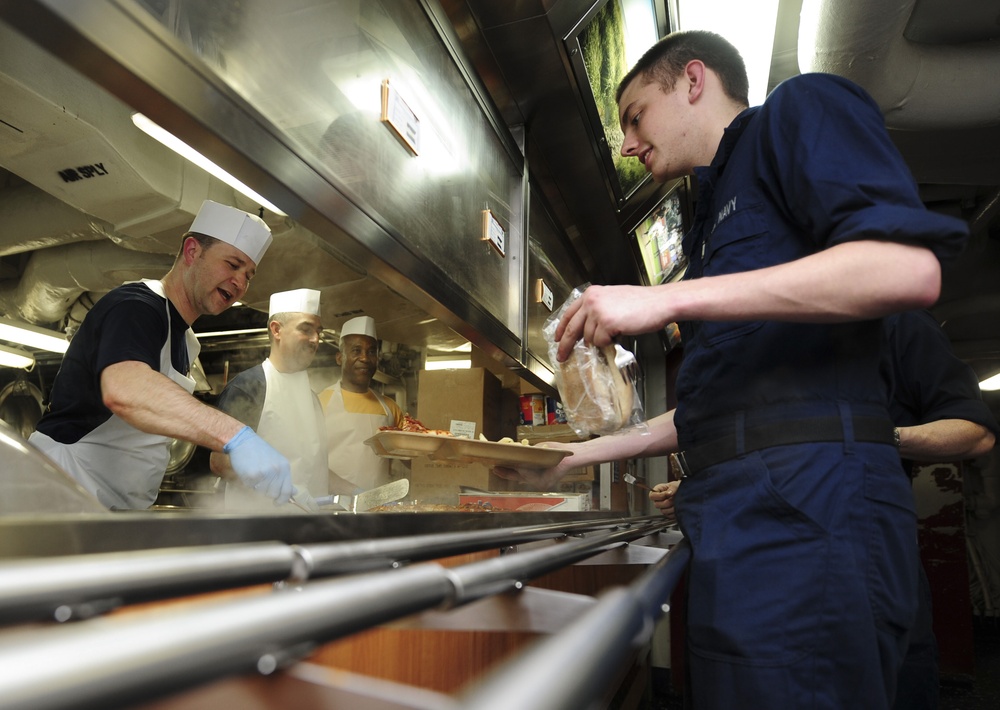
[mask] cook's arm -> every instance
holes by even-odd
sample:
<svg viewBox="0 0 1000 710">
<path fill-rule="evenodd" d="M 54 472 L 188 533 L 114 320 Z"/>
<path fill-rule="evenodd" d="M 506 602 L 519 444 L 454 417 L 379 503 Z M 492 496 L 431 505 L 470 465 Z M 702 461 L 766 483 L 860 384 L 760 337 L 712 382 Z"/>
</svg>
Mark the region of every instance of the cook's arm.
<svg viewBox="0 0 1000 710">
<path fill-rule="evenodd" d="M 199 401 L 166 376 L 137 361 L 125 361 L 108 366 L 101 374 L 102 397 L 105 405 L 116 415 L 140 431 L 189 441 L 218 452 L 245 426 L 236 419 Z"/>
<path fill-rule="evenodd" d="M 900 427 L 900 454 L 903 458 L 919 461 L 957 461 L 979 457 L 990 451 L 995 444 L 995 437 L 985 426 L 962 419 L 945 419 L 909 427 Z"/>
</svg>

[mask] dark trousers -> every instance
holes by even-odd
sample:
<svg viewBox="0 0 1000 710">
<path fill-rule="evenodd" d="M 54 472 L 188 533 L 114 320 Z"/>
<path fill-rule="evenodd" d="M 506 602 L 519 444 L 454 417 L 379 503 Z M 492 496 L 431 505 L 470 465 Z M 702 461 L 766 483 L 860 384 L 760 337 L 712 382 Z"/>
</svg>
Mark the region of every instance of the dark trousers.
<svg viewBox="0 0 1000 710">
<path fill-rule="evenodd" d="M 689 571 L 687 634 L 692 706 L 699 710 L 815 708 L 885 710 L 891 709 L 898 675 L 916 613 L 918 559 L 915 516 L 909 480 L 901 472 L 896 451 L 885 444 L 838 442 L 771 447 L 697 472 L 679 487 L 677 506 L 679 521 L 694 550 Z"/>
<path fill-rule="evenodd" d="M 930 585 L 922 564 L 919 570 L 919 591 L 916 623 L 913 630 L 902 668 L 899 673 L 894 710 L 936 710 L 939 706 L 939 653 L 932 625 L 933 620 Z"/>
</svg>

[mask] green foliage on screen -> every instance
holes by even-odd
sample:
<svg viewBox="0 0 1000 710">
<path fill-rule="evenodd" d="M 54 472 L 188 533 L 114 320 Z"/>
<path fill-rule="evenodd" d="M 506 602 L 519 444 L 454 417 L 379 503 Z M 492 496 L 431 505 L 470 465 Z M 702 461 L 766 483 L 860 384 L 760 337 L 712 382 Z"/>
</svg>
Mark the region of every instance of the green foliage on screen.
<svg viewBox="0 0 1000 710">
<path fill-rule="evenodd" d="M 644 167 L 634 158 L 624 158 L 620 153 L 623 137 L 618 120 L 618 108 L 615 99 L 615 93 L 618 83 L 628 70 L 626 63 L 624 17 L 619 0 L 609 0 L 579 37 L 583 60 L 610 154 L 622 192 L 626 196 L 642 182 L 646 175 Z"/>
</svg>

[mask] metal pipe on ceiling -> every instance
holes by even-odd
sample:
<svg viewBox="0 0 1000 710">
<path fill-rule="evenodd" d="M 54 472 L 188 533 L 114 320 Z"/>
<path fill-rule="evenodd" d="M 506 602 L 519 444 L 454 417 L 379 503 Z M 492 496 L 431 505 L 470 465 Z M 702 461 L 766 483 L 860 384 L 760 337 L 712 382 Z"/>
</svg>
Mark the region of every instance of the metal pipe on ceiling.
<svg viewBox="0 0 1000 710">
<path fill-rule="evenodd" d="M 799 30 L 798 53 L 800 70 L 834 73 L 848 78 L 863 86 L 879 104 L 891 129 L 968 128 L 995 125 L 1000 115 L 1000 55 L 994 42 L 927 43 L 911 41 L 906 35 L 917 0 L 872 3 L 868 0 L 803 0 Z"/>
</svg>

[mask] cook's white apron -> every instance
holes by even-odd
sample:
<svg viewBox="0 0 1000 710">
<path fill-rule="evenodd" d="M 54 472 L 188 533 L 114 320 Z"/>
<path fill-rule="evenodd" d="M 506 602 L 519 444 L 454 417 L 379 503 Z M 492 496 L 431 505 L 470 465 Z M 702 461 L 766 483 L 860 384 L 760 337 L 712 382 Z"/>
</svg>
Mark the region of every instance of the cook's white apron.
<svg viewBox="0 0 1000 710">
<path fill-rule="evenodd" d="M 391 461 L 378 455 L 363 442 L 377 433 L 382 426 L 395 426 L 395 420 L 382 396 L 372 391 L 383 408 L 383 414 L 359 414 L 345 411 L 341 386 L 339 381 L 334 387 L 326 409 L 325 418 L 329 454 L 328 463 L 330 471 L 353 483 L 364 491 L 391 482 L 390 469 Z"/>
<path fill-rule="evenodd" d="M 259 424 L 256 429 L 257 434 L 289 460 L 293 483 L 300 492 L 308 492 L 313 498 L 328 495 L 327 453 L 322 410 L 310 387 L 307 372 L 280 373 L 267 358 L 262 364 L 265 380 L 265 396 Z M 228 483 L 226 489 L 226 508 L 233 509 L 274 508 L 273 502 L 262 494 L 246 488 L 238 483 Z"/>
<path fill-rule="evenodd" d="M 117 416 L 113 416 L 73 444 L 62 444 L 37 431 L 31 435 L 30 441 L 59 465 L 109 509 L 146 509 L 155 501 L 164 474 L 169 463 L 172 438 L 140 431 Z M 175 370 L 171 362 L 171 333 L 172 327 L 169 303 L 165 303 L 168 328 L 167 339 L 160 353 L 160 372 L 192 395 L 195 387 L 195 380 Z M 193 364 L 200 351 L 200 345 L 189 327 L 185 333 L 189 362 Z M 166 298 L 161 281 L 143 279 L 143 283 L 155 293 Z"/>
</svg>

